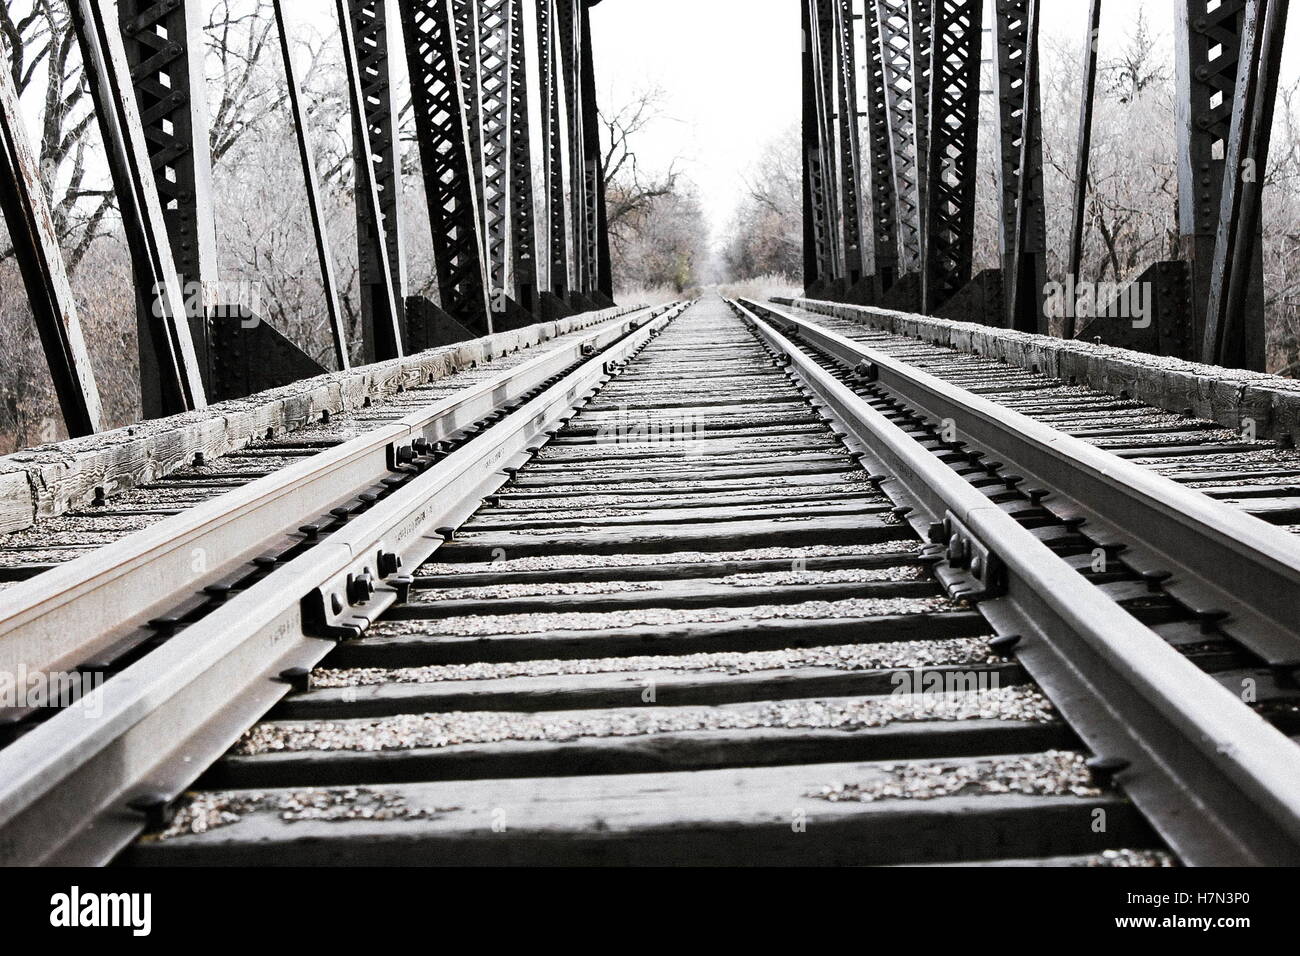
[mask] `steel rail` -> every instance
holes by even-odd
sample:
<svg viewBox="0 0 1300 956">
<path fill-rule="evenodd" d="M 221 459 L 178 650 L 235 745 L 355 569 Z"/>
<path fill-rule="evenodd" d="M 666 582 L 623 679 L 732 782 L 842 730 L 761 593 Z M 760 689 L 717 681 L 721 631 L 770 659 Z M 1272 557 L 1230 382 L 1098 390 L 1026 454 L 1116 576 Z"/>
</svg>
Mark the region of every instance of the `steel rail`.
<svg viewBox="0 0 1300 956">
<path fill-rule="evenodd" d="M 624 334 L 527 403 L 322 541 L 191 625 L 93 692 L 91 703 L 101 716 L 89 721 L 77 708 L 64 710 L 0 752 L 0 864 L 104 864 L 146 827 L 148 814 L 157 814 L 176 797 L 290 689 L 285 671 L 318 664 L 343 632 L 359 630 L 399 599 L 405 578 L 396 569 L 418 567 L 444 542 L 443 529 L 463 521 L 531 455 L 530 446 L 608 382 L 613 365 L 631 357 L 680 312 L 678 308 L 663 311 L 645 324 L 619 323 Z M 412 440 L 421 434 L 419 413 L 390 430 Z M 359 596 L 353 587 L 358 580 L 378 582 Z"/>
<path fill-rule="evenodd" d="M 270 531 L 292 531 L 390 473 L 395 448 L 418 437 L 437 442 L 525 394 L 578 361 L 590 350 L 600 351 L 631 332 L 653 312 L 642 309 L 604 323 L 562 347 L 551 347 L 535 358 L 337 446 L 229 492 L 75 560 L 15 585 L 0 596 L 0 674 L 71 669 L 109 645 L 124 627 L 144 625 L 154 616 L 175 606 L 175 594 L 193 591 L 260 553 Z"/>
<path fill-rule="evenodd" d="M 989 498 L 822 367 L 754 309 L 735 306 L 756 333 L 825 404 L 870 465 L 891 476 L 881 482 L 887 494 L 913 509 L 907 519 L 920 529 L 940 525 L 978 554 L 985 599 L 978 606 L 1000 635 L 1019 637 L 1014 653 L 1093 752 L 1111 763 L 1114 778 L 1181 859 L 1191 865 L 1271 865 L 1300 863 L 1300 749 L 1179 652 L 1131 616 Z M 833 344 L 841 354 L 850 343 L 822 338 L 809 324 L 766 310 L 768 315 L 813 348 Z M 902 376 L 892 361 L 880 369 L 883 380 Z"/>
<path fill-rule="evenodd" d="M 1180 484 L 1151 470 L 944 381 L 888 355 L 771 306 L 754 304 L 811 346 L 854 368 L 864 362 L 877 383 L 928 416 L 953 422 L 959 438 L 970 446 L 981 448 L 1005 463 L 1006 469 L 1054 492 L 1044 506 L 1063 518 L 1084 518 L 1090 535 L 1099 545 L 1126 544 L 1120 560 L 1138 573 L 1159 576 L 1163 590 L 1254 652 L 1272 667 L 1288 671 L 1300 667 L 1300 539 L 1260 519 Z"/>
</svg>

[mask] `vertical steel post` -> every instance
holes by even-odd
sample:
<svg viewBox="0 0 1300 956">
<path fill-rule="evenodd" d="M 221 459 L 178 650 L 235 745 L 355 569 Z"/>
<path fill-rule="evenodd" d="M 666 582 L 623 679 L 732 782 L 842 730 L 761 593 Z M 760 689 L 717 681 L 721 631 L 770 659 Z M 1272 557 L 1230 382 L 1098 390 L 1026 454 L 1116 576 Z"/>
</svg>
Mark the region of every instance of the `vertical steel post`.
<svg viewBox="0 0 1300 956">
<path fill-rule="evenodd" d="M 27 293 L 68 434 L 74 438 L 95 433 L 101 428 L 102 408 L 92 366 L 80 326 L 77 309 L 42 182 L 38 162 L 30 144 L 9 65 L 0 56 L 0 204 Z"/>
<path fill-rule="evenodd" d="M 540 100 L 542 108 L 543 160 L 546 188 L 546 223 L 545 234 L 548 289 L 561 300 L 567 299 L 569 288 L 568 244 L 565 218 L 565 170 L 563 158 L 563 119 L 561 113 L 562 66 L 556 54 L 557 38 L 555 10 L 553 0 L 537 0 L 537 27 L 539 56 Z"/>
<path fill-rule="evenodd" d="M 213 391 L 217 368 L 225 358 L 212 350 L 211 312 L 219 304 L 215 214 L 211 167 L 201 5 L 195 0 L 176 0 L 160 4 L 157 0 L 118 0 L 119 21 L 149 156 L 152 162 L 167 231 L 186 302 L 194 350 L 208 392 Z"/>
<path fill-rule="evenodd" d="M 556 0 L 556 18 L 564 80 L 564 102 L 567 120 L 569 172 L 569 222 L 572 234 L 572 292 L 586 297 L 594 287 L 596 279 L 594 266 L 596 255 L 593 246 L 595 228 L 591 178 L 587 163 L 587 145 L 584 124 L 582 62 L 582 17 L 580 6 L 585 0 Z"/>
<path fill-rule="evenodd" d="M 359 174 L 356 205 L 363 330 L 368 349 L 376 361 L 403 355 L 402 329 L 407 285 L 401 205 L 401 167 L 400 146 L 394 128 L 397 106 L 389 74 L 390 38 L 388 28 L 388 0 L 338 0 L 338 14 L 344 32 L 345 54 L 353 112 L 354 152 Z"/>
<path fill-rule="evenodd" d="M 311 142 L 306 113 L 303 107 L 301 91 L 292 59 L 292 54 L 282 0 L 273 0 L 273 5 L 286 81 L 291 116 L 295 132 L 320 271 L 336 364 L 339 370 L 350 369 L 350 358 L 340 303 L 333 259 L 322 205 L 314 150 Z"/>
<path fill-rule="evenodd" d="M 1246 0 L 1175 0 L 1176 126 L 1178 137 L 1178 219 L 1184 254 L 1190 265 L 1192 297 L 1192 327 L 1189 335 L 1195 352 L 1204 341 L 1216 236 L 1222 204 L 1228 134 L 1236 104 L 1236 85 Z M 1262 265 L 1254 269 L 1246 293 L 1250 313 L 1262 313 Z"/>
<path fill-rule="evenodd" d="M 821 265 L 825 281 L 839 283 L 845 275 L 842 189 L 840 180 L 838 140 L 836 124 L 836 74 L 835 63 L 836 43 L 833 5 L 835 0 L 808 0 L 812 19 L 813 65 L 816 75 L 816 98 L 818 141 L 825 210 L 828 226 L 826 252 L 829 258 Z M 837 287 L 837 294 L 843 291 Z"/>
<path fill-rule="evenodd" d="M 69 10 L 81 52 L 105 147 L 127 242 L 131 254 L 137 298 L 142 409 L 146 419 L 206 407 L 206 395 L 188 321 L 185 300 L 178 277 L 152 165 L 145 149 L 145 136 L 131 82 L 119 24 L 107 22 L 113 10 L 93 0 L 70 0 Z"/>
<path fill-rule="evenodd" d="M 1070 242 L 1066 272 L 1077 282 L 1080 277 L 1084 223 L 1089 177 L 1089 167 L 1098 60 L 1101 0 L 1091 0 L 1083 56 L 1083 62 L 1078 143 L 1076 156 Z M 1074 308 L 1066 308 L 1062 337 L 1072 338 L 1076 334 Z"/>
<path fill-rule="evenodd" d="M 821 140 L 816 46 L 817 40 L 812 11 L 813 0 L 801 0 L 801 15 L 803 46 L 802 61 L 802 119 L 801 132 L 803 167 L 804 249 L 804 282 L 806 294 L 820 295 L 824 284 L 834 280 L 828 266 L 832 260 L 830 233 L 831 227 Z"/>
<path fill-rule="evenodd" d="M 1023 332 L 1047 332 L 1044 302 L 1046 239 L 1046 221 L 1044 208 L 1037 28 L 1040 0 L 995 0 L 995 36 L 1000 128 L 999 196 L 1000 200 L 1000 243 L 1006 324 Z"/>
<path fill-rule="evenodd" d="M 1248 315 L 1248 288 L 1252 271 L 1260 269 L 1262 251 L 1260 197 L 1266 170 L 1289 0 L 1247 0 L 1236 86 L 1235 103 L 1225 159 L 1226 172 L 1212 268 L 1202 355 L 1205 362 L 1263 371 L 1264 360 L 1264 318 L 1262 306 Z"/>
<path fill-rule="evenodd" d="M 972 271 L 979 106 L 983 0 L 933 0 L 933 73 L 929 80 L 930 96 L 927 169 L 928 179 L 922 275 L 922 311 L 931 314 L 970 281 Z"/>
<path fill-rule="evenodd" d="M 604 173 L 599 134 L 600 125 L 595 81 L 593 50 L 590 25 L 590 8 L 600 0 L 584 0 L 580 13 L 580 51 L 582 124 L 584 133 L 584 179 L 586 194 L 590 287 L 588 291 L 596 293 L 608 302 L 612 302 L 612 279 L 607 220 Z"/>
</svg>

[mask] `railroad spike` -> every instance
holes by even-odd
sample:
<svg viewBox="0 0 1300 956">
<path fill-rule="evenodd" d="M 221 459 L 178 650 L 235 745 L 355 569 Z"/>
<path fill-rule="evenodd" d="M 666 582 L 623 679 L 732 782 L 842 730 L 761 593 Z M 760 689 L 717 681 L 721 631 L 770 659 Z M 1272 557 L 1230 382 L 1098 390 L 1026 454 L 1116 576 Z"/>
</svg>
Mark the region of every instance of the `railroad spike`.
<svg viewBox="0 0 1300 956">
<path fill-rule="evenodd" d="M 177 800 L 162 792 L 146 792 L 129 799 L 126 806 L 130 811 L 142 815 L 145 821 L 145 832 L 152 834 L 159 833 L 167 829 L 174 821 L 177 808 Z"/>
<path fill-rule="evenodd" d="M 311 679 L 312 671 L 309 667 L 295 666 L 281 671 L 276 679 L 290 686 L 291 690 L 296 693 L 307 693 L 311 688 Z"/>
<path fill-rule="evenodd" d="M 997 655 L 1005 659 L 1013 659 L 1016 650 L 1023 640 L 1020 634 L 998 635 L 989 641 L 989 648 Z"/>
</svg>

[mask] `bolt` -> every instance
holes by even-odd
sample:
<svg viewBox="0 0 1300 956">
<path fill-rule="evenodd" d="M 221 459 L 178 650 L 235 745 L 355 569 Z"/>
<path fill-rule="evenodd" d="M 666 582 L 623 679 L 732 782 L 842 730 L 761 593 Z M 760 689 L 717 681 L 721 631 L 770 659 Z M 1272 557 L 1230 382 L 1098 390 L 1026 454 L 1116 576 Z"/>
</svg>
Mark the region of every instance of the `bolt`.
<svg viewBox="0 0 1300 956">
<path fill-rule="evenodd" d="M 374 592 L 373 581 L 369 573 L 364 571 L 356 576 L 349 575 L 346 587 L 347 598 L 350 604 L 355 605 L 363 604 L 370 599 Z"/>
<path fill-rule="evenodd" d="M 964 567 L 969 557 L 968 544 L 960 534 L 954 533 L 948 541 L 947 556 L 950 563 L 956 567 Z"/>
<path fill-rule="evenodd" d="M 310 690 L 311 679 L 311 672 L 310 668 L 299 666 L 284 669 L 280 672 L 277 679 L 281 682 L 289 685 L 294 693 L 304 693 Z"/>
</svg>

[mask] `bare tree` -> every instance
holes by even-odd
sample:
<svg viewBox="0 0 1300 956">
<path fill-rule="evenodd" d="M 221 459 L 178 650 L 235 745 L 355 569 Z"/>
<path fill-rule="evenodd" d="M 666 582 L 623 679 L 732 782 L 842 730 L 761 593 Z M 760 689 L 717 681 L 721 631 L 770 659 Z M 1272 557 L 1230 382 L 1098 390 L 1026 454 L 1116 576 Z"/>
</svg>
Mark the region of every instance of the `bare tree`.
<svg viewBox="0 0 1300 956">
<path fill-rule="evenodd" d="M 612 243 L 618 243 L 629 239 L 636 217 L 657 199 L 673 194 L 677 189 L 679 177 L 678 160 L 674 159 L 664 171 L 656 173 L 647 173 L 640 163 L 635 146 L 650 125 L 663 117 L 663 105 L 666 95 L 660 86 L 641 90 L 627 103 L 611 114 L 601 113 L 601 119 L 606 145 L 603 160 L 607 194 L 607 219 Z"/>
<path fill-rule="evenodd" d="M 25 12 L 15 15 L 16 4 L 0 4 L 0 33 L 10 59 L 11 71 L 20 95 L 34 84 L 42 65 L 45 79 L 37 153 L 57 235 L 65 246 L 68 270 L 75 273 L 94 240 L 108 234 L 105 221 L 114 204 L 111 188 L 88 173 L 88 150 L 97 140 L 95 116 L 66 5 L 45 0 L 33 0 Z M 11 247 L 0 253 L 0 260 L 14 255 Z"/>
</svg>

